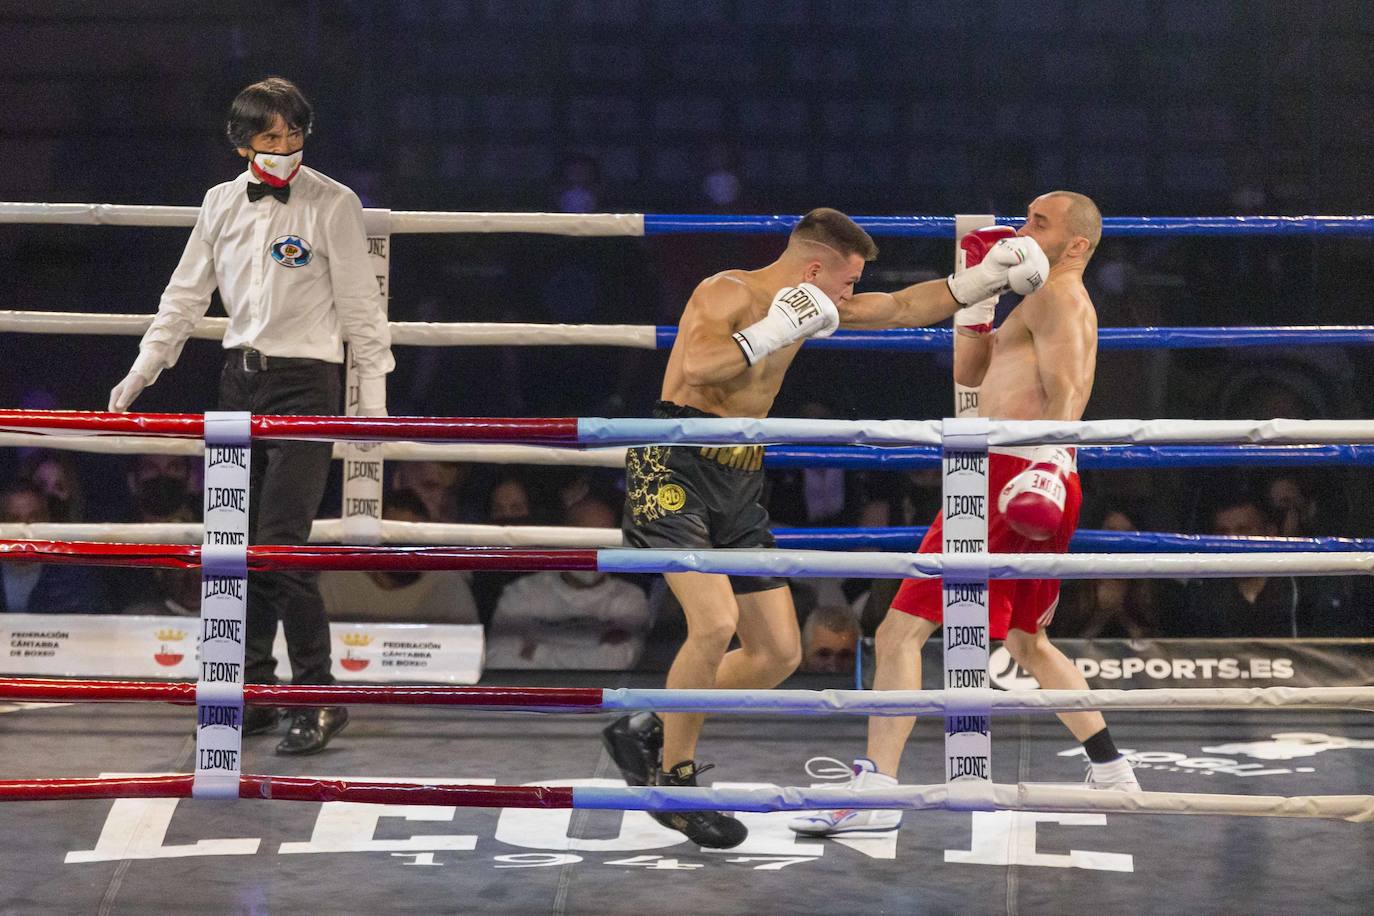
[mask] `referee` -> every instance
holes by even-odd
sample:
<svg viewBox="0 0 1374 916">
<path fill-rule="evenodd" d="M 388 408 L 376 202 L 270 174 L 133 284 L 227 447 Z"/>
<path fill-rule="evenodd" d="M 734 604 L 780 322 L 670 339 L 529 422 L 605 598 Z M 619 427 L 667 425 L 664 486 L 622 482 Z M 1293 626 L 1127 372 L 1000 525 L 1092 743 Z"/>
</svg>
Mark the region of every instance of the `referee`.
<svg viewBox="0 0 1374 916">
<path fill-rule="evenodd" d="M 109 410 L 122 412 L 175 361 L 218 287 L 229 320 L 223 343 L 226 355 L 219 382 L 218 409 L 268 415 L 337 415 L 341 410 L 341 369 L 344 339 L 350 343 L 360 377 L 359 415 L 385 416 L 385 377 L 394 367 L 383 300 L 369 259 L 360 200 L 349 188 L 301 164 L 304 140 L 311 134 L 314 113 L 301 91 L 287 79 L 271 77 L 242 89 L 230 107 L 226 136 L 249 166 L 239 177 L 209 189 L 181 259 L 161 298 L 157 315 L 143 337 L 130 373 L 111 391 Z M 245 642 L 245 682 L 274 684 L 276 663 L 271 652 L 279 620 L 284 630 L 294 684 L 333 684 L 329 630 L 315 572 L 255 572 L 249 579 Z M 331 463 L 331 443 L 275 440 L 252 444 L 249 538 L 251 544 L 305 544 L 321 501 Z M 276 753 L 298 755 L 320 752 L 349 721 L 346 707 L 297 708 Z M 243 735 L 266 734 L 278 726 L 282 711 L 272 706 L 245 709 Z"/>
</svg>

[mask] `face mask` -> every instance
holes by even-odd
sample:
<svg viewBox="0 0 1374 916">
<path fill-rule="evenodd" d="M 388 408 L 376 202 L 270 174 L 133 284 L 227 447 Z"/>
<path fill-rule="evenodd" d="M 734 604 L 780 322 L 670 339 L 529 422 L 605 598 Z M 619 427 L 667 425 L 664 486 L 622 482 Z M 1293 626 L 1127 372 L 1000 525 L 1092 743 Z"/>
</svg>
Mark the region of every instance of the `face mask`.
<svg viewBox="0 0 1374 916">
<path fill-rule="evenodd" d="M 303 148 L 290 153 L 282 154 L 253 151 L 252 168 L 254 175 L 267 184 L 278 187 L 288 184 L 295 176 L 301 164 L 303 153 Z"/>
</svg>

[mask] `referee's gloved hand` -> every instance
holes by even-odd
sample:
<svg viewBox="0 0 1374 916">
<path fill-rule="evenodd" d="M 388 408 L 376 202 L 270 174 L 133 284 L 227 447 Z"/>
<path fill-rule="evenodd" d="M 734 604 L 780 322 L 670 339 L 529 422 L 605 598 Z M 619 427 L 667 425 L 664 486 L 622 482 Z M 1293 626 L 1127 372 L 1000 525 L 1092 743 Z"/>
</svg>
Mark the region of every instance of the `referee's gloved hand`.
<svg viewBox="0 0 1374 916">
<path fill-rule="evenodd" d="M 386 376 L 359 378 L 359 398 L 356 415 L 362 417 L 383 417 L 388 416 L 386 405 Z"/>
<path fill-rule="evenodd" d="M 126 412 L 132 403 L 137 397 L 148 385 L 148 381 L 139 372 L 130 371 L 123 380 L 112 389 L 108 406 L 108 412 Z"/>
</svg>

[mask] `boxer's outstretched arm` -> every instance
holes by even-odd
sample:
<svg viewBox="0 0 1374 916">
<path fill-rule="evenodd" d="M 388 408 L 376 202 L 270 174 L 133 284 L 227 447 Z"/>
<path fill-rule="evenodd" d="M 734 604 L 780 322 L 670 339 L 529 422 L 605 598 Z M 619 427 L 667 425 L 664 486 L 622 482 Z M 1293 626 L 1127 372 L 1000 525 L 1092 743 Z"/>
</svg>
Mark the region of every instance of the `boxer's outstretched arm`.
<svg viewBox="0 0 1374 916">
<path fill-rule="evenodd" d="M 1029 296 L 1021 305 L 1025 322 L 1031 334 L 1039 379 L 1046 394 L 1044 420 L 1076 421 L 1081 418 L 1090 395 L 1095 373 L 1096 349 L 1096 326 L 1090 312 L 1065 307 L 1066 303 L 1043 297 L 1033 301 Z"/>
<path fill-rule="evenodd" d="M 751 299 L 747 288 L 738 282 L 726 278 L 714 277 L 699 285 L 690 299 L 679 324 L 678 342 L 683 348 L 683 373 L 687 383 L 694 386 L 718 384 L 743 373 L 749 367 L 740 346 L 732 337 L 747 315 Z"/>
<path fill-rule="evenodd" d="M 951 294 L 944 278 L 918 283 L 893 293 L 867 293 L 856 295 L 838 305 L 842 329 L 877 329 L 927 326 L 949 318 L 960 305 Z"/>
</svg>

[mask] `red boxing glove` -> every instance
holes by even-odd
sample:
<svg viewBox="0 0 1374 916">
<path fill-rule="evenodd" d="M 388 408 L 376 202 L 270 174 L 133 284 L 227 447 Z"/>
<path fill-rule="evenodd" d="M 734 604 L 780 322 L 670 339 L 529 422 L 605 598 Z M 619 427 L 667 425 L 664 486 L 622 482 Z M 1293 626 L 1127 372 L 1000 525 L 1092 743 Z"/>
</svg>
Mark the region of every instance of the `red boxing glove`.
<svg viewBox="0 0 1374 916">
<path fill-rule="evenodd" d="M 1008 226 L 987 226 L 963 235 L 958 244 L 963 255 L 963 263 L 961 267 L 965 269 L 974 267 L 981 263 L 991 248 L 999 241 L 1016 235 L 1015 230 Z"/>
<path fill-rule="evenodd" d="M 985 291 L 980 285 L 970 283 L 974 276 L 967 272 L 982 263 L 989 252 L 999 241 L 1015 236 L 1015 231 L 1009 227 L 991 226 L 979 229 L 965 235 L 959 240 L 958 268 L 949 281 L 952 294 L 966 305 L 955 313 L 954 324 L 956 330 L 967 335 L 978 336 L 988 334 L 993 330 L 997 297 L 995 293 L 975 301 L 968 301 L 960 296 L 976 296 Z M 960 287 L 960 280 L 969 287 L 968 291 Z"/>
<path fill-rule="evenodd" d="M 1042 541 L 1051 537 L 1059 528 L 1062 520 L 1067 492 L 1067 480 L 1074 470 L 1074 462 L 1067 450 L 1060 448 L 1040 448 L 1030 466 L 1008 482 L 999 495 L 997 507 L 1014 532 L 1031 540 Z"/>
</svg>

